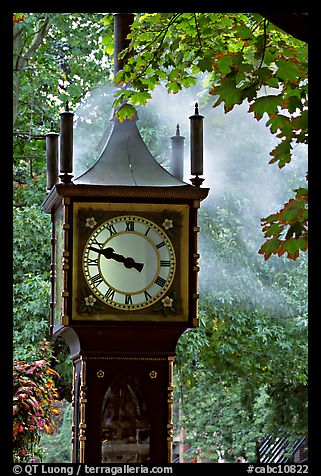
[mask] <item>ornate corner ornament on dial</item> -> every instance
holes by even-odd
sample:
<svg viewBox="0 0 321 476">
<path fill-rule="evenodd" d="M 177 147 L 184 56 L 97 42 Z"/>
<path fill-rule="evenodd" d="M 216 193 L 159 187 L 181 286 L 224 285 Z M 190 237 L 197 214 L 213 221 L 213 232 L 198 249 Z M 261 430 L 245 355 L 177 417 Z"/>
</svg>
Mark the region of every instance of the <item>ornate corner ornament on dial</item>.
<svg viewBox="0 0 321 476">
<path fill-rule="evenodd" d="M 184 205 L 126 204 L 126 208 L 118 204 L 88 204 L 75 204 L 74 225 L 78 242 L 74 248 L 74 261 L 78 265 L 74 267 L 73 281 L 78 283 L 76 287 L 76 297 L 73 301 L 78 319 L 101 319 L 126 320 L 132 316 L 139 320 L 154 320 L 166 316 L 168 320 L 183 321 L 187 314 L 187 302 L 182 297 L 182 291 L 186 292 L 188 285 L 188 263 L 181 257 L 186 257 L 188 234 L 188 208 Z"/>
</svg>

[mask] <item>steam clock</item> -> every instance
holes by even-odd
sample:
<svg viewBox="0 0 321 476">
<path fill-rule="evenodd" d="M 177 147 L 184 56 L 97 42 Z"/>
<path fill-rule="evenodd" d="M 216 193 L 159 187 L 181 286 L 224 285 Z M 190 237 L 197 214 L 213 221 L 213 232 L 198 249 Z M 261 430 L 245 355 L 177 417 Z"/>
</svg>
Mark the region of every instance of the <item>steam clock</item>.
<svg viewBox="0 0 321 476">
<path fill-rule="evenodd" d="M 208 189 L 200 188 L 202 169 L 202 118 L 196 109 L 191 121 L 192 185 L 186 184 L 178 174 L 174 176 L 161 167 L 148 151 L 137 128 L 137 118 L 120 123 L 115 115 L 111 134 L 97 162 L 79 177 L 72 177 L 72 112 L 67 108 L 61 115 L 60 149 L 58 153 L 58 135 L 52 132 L 47 135 L 47 183 L 48 193 L 42 208 L 52 216 L 52 243 L 50 325 L 52 336 L 62 336 L 69 346 L 73 365 L 73 377 L 72 462 L 87 463 L 136 463 L 140 462 L 163 463 L 171 462 L 172 445 L 173 365 L 177 340 L 186 329 L 197 326 L 198 223 L 197 218 L 200 201 L 208 195 Z M 133 18 L 132 14 L 115 14 L 115 72 L 122 67 L 117 58 L 119 53 L 126 45 L 126 37 Z M 173 160 L 182 161 L 182 136 L 178 132 L 173 138 Z M 58 155 L 60 172 L 58 181 Z"/>
</svg>

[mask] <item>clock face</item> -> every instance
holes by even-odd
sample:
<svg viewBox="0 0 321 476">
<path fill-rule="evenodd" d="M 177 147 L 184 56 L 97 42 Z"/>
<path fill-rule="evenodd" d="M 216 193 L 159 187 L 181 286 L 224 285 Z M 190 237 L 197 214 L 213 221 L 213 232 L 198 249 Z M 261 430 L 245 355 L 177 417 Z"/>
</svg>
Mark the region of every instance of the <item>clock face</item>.
<svg viewBox="0 0 321 476">
<path fill-rule="evenodd" d="M 106 221 L 94 230 L 85 244 L 82 260 L 84 276 L 89 287 L 95 296 L 108 305 L 119 310 L 140 310 L 152 305 L 166 295 L 174 279 L 176 266 L 176 259 L 173 246 L 167 234 L 155 223 L 145 218 L 138 216 L 127 215 L 114 217 Z"/>
</svg>

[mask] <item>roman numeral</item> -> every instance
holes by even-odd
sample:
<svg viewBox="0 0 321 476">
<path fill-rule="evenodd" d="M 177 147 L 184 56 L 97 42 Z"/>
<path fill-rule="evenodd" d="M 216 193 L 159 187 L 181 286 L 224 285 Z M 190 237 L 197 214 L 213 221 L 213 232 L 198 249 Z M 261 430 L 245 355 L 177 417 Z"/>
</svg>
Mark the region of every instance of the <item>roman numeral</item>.
<svg viewBox="0 0 321 476">
<path fill-rule="evenodd" d="M 129 294 L 130 295 L 125 295 L 125 304 L 133 304 L 132 300 L 132 296 Z"/>
<path fill-rule="evenodd" d="M 115 290 L 113 290 L 113 289 L 109 287 L 106 293 L 105 292 L 105 297 L 111 299 L 111 300 L 113 299 L 115 294 Z"/>
<path fill-rule="evenodd" d="M 134 231 L 134 227 L 135 223 L 132 221 L 126 221 L 126 230 L 124 231 Z"/>
<path fill-rule="evenodd" d="M 155 281 L 155 284 L 160 285 L 158 286 L 163 287 L 165 285 L 166 281 L 165 279 L 159 276 L 158 276 Z"/>
<path fill-rule="evenodd" d="M 144 291 L 145 297 L 145 299 L 146 301 L 150 299 L 151 298 L 153 297 L 146 291 Z"/>
<path fill-rule="evenodd" d="M 150 227 L 148 227 L 145 233 L 145 236 L 147 236 L 150 230 Z"/>
<path fill-rule="evenodd" d="M 160 262 L 160 266 L 163 267 L 170 267 L 170 261 L 168 260 L 161 260 Z"/>
<path fill-rule="evenodd" d="M 104 243 L 97 242 L 99 241 L 95 238 L 93 240 L 93 244 L 94 244 L 98 245 L 101 249 L 102 248 Z"/>
<path fill-rule="evenodd" d="M 160 243 L 156 245 L 157 250 L 158 249 L 164 246 L 165 244 L 165 242 L 160 242 Z"/>
<path fill-rule="evenodd" d="M 94 276 L 90 278 L 93 283 L 97 286 L 99 286 L 103 280 L 102 275 L 101 277 L 100 273 L 99 273 Z"/>
<path fill-rule="evenodd" d="M 106 226 L 106 227 L 110 233 L 110 236 L 112 236 L 117 233 L 116 229 L 115 229 L 114 225 L 109 225 L 111 226 Z"/>
<path fill-rule="evenodd" d="M 92 259 L 93 258 L 88 258 L 87 264 L 89 265 L 87 266 L 98 266 L 98 258 Z"/>
</svg>

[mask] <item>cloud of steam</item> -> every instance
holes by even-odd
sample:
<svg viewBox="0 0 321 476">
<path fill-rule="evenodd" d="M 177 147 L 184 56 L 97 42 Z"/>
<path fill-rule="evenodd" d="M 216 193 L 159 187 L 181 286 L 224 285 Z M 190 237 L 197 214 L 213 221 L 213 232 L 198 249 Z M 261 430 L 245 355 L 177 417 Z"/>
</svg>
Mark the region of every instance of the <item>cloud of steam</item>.
<svg viewBox="0 0 321 476">
<path fill-rule="evenodd" d="M 263 258 L 257 252 L 264 240 L 261 232 L 260 219 L 279 210 L 292 195 L 292 189 L 305 185 L 303 179 L 307 169 L 307 151 L 305 146 L 299 146 L 295 149 L 294 160 L 281 170 L 275 164 L 269 165 L 269 153 L 278 141 L 265 125 L 267 118 L 257 121 L 252 114 L 247 113 L 248 104 L 237 105 L 229 114 L 224 114 L 223 107 L 213 108 L 214 99 L 198 85 L 174 95 L 168 94 L 165 88 L 160 86 L 155 89 L 147 106 L 140 108 L 138 126 L 144 139 L 152 154 L 168 169 L 171 143 L 170 137 L 175 134 L 176 124 L 180 124 L 180 133 L 186 138 L 185 145 L 184 179 L 188 184 L 190 179 L 189 146 L 189 116 L 193 114 L 195 102 L 199 102 L 200 112 L 204 117 L 204 187 L 210 187 L 209 197 L 201 204 L 208 217 L 213 217 L 225 208 L 227 197 L 236 205 L 228 212 L 241 226 L 237 227 L 237 239 L 253 258 L 253 263 L 251 267 L 245 262 L 235 262 L 231 250 L 231 258 L 227 258 L 215 250 L 204 234 L 200 233 L 200 287 L 217 293 L 230 291 L 231 296 L 257 301 L 260 306 L 263 301 L 276 309 L 282 309 L 282 297 L 275 288 L 259 279 L 255 266 L 262 262 Z M 111 125 L 110 118 L 112 110 L 113 89 L 97 89 L 90 97 L 88 104 L 81 105 L 76 112 L 80 118 L 74 134 L 75 142 L 75 172 L 79 173 L 87 169 L 98 156 L 107 138 Z M 158 127 L 157 139 L 149 140 L 149 129 L 152 122 L 154 127 Z M 275 263 L 273 259 L 265 263 L 267 269 Z"/>
<path fill-rule="evenodd" d="M 78 106 L 75 111 L 73 157 L 73 175 L 77 177 L 90 168 L 98 158 L 105 144 L 112 126 L 111 117 L 112 111 L 113 93 L 114 87 L 105 85 L 97 88 L 89 93 L 84 100 Z"/>
</svg>

